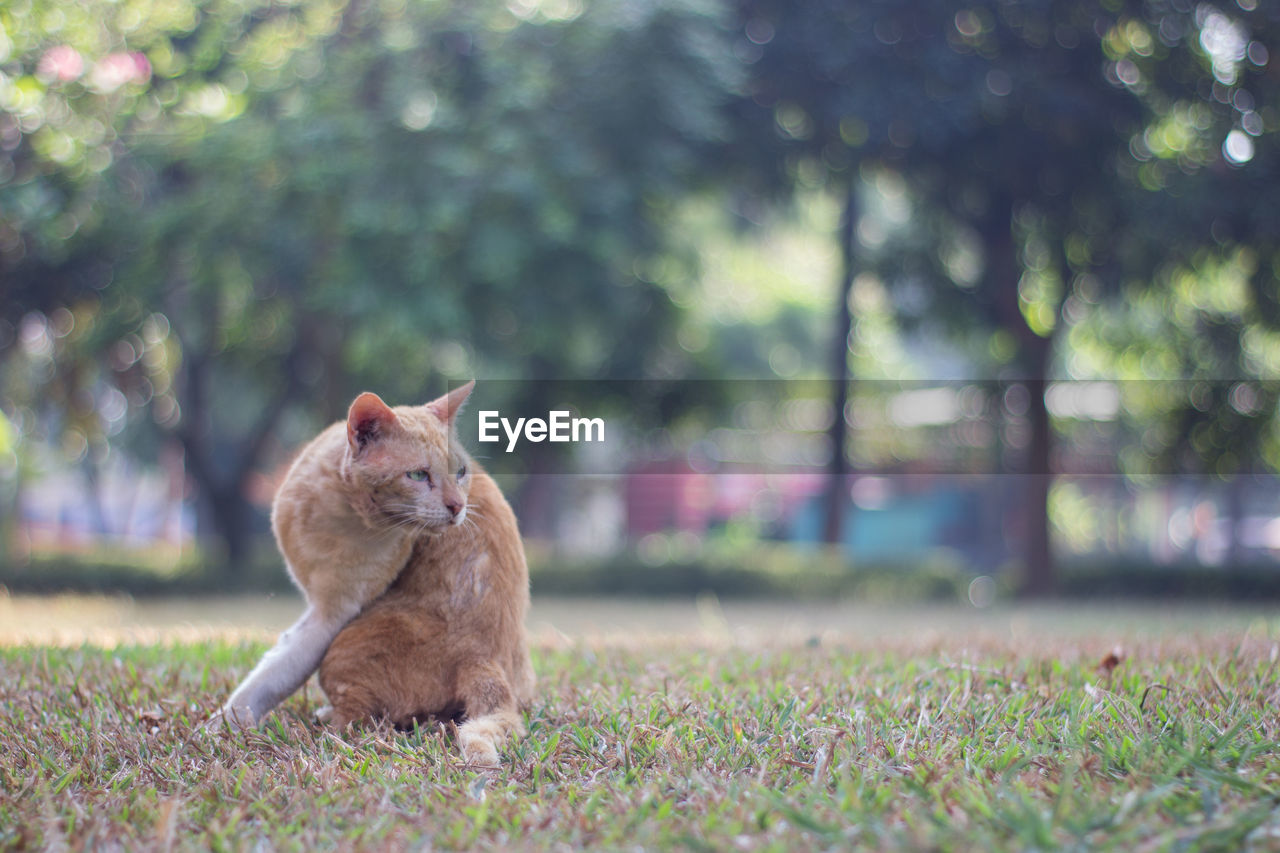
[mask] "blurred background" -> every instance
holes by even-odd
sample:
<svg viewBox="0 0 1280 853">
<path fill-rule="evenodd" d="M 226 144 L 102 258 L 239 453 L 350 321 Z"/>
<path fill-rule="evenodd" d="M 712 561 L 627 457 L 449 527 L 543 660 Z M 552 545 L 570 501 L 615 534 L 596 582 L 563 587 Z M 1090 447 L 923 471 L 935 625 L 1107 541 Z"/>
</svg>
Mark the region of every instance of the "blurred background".
<svg viewBox="0 0 1280 853">
<path fill-rule="evenodd" d="M 906 0 L 8 0 L 0 10 L 0 584 L 22 591 L 231 592 L 288 587 L 266 520 L 273 491 L 296 450 L 366 389 L 394 403 L 422 403 L 464 379 L 480 379 L 461 438 L 500 479 L 526 533 L 535 593 L 682 593 L 966 600 L 980 608 L 1006 595 L 1280 599 L 1280 8 L 1253 0 L 1041 0 L 962 3 Z M 476 410 L 539 417 L 555 407 L 606 420 L 609 440 L 598 445 L 523 444 L 518 455 L 474 443 Z"/>
</svg>

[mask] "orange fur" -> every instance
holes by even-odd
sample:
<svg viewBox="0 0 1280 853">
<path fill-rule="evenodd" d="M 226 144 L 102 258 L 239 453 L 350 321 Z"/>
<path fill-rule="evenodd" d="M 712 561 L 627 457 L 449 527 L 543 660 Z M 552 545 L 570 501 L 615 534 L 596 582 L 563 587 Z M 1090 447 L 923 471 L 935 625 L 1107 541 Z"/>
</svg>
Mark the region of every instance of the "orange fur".
<svg viewBox="0 0 1280 853">
<path fill-rule="evenodd" d="M 402 727 L 429 717 L 463 717 L 458 733 L 464 756 L 471 764 L 496 764 L 496 749 L 507 736 L 521 732 L 519 707 L 532 699 L 533 676 L 525 641 L 524 618 L 528 603 L 527 571 L 514 516 L 491 478 L 477 470 L 470 489 L 472 522 L 418 540 L 408 566 L 391 588 L 337 636 L 320 666 L 320 683 L 332 705 L 331 723 L 336 726 L 383 717 Z"/>
<path fill-rule="evenodd" d="M 336 726 L 383 716 L 401 724 L 430 715 L 461 715 L 460 740 L 465 758 L 476 764 L 494 764 L 501 741 L 521 730 L 518 707 L 531 699 L 533 680 L 523 625 L 528 605 L 527 567 L 515 518 L 493 480 L 472 461 L 453 434 L 453 421 L 471 389 L 471 383 L 423 406 L 389 408 L 373 394 L 362 394 L 353 402 L 346 423 L 333 424 L 305 448 L 291 468 L 273 503 L 272 526 L 291 576 L 307 598 L 308 609 L 231 696 L 221 716 L 240 727 L 254 724 L 320 666 L 320 683 L 333 705 L 331 720 Z"/>
</svg>

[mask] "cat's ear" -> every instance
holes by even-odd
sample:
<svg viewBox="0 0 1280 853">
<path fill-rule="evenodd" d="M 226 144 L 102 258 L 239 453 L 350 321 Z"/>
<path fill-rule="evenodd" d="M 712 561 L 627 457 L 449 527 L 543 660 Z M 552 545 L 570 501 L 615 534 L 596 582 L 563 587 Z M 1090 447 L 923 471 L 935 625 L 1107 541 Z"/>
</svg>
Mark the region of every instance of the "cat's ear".
<svg viewBox="0 0 1280 853">
<path fill-rule="evenodd" d="M 452 427 L 458 413 L 474 387 L 475 381 L 471 381 L 426 404 L 426 408 L 442 421 Z"/>
<path fill-rule="evenodd" d="M 364 392 L 357 397 L 350 407 L 347 420 L 347 433 L 349 444 L 352 450 L 357 452 L 372 442 L 384 437 L 397 423 L 396 415 L 377 395 L 370 392 Z"/>
</svg>

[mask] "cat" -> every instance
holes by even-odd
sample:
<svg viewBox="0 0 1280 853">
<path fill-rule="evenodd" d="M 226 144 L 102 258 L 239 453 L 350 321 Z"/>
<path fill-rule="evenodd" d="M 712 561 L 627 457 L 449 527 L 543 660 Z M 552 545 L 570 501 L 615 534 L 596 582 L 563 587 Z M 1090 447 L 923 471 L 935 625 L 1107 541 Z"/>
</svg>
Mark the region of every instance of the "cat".
<svg viewBox="0 0 1280 853">
<path fill-rule="evenodd" d="M 373 393 L 363 393 L 351 404 L 346 422 L 333 424 L 307 446 L 294 463 L 272 502 L 272 528 L 290 574 L 308 602 L 303 614 L 236 689 L 219 714 L 240 729 L 254 725 L 320 667 L 320 684 L 331 704 L 324 714 L 335 727 L 384 717 L 400 725 L 431 716 L 460 716 L 459 743 L 465 760 L 476 765 L 497 765 L 497 748 L 508 737 L 522 732 L 518 708 L 531 702 L 534 682 L 523 624 L 529 601 L 527 568 L 515 517 L 496 484 L 465 452 L 455 435 L 456 416 L 475 384 L 471 382 L 423 406 L 390 408 Z"/>
</svg>

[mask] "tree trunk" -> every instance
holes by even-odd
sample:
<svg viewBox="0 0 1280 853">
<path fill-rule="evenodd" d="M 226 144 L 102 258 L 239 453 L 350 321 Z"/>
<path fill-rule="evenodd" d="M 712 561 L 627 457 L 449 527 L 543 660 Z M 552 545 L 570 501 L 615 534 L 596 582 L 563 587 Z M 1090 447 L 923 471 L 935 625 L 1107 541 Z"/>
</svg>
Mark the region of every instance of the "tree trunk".
<svg viewBox="0 0 1280 853">
<path fill-rule="evenodd" d="M 199 504 L 199 537 L 211 552 L 220 554 L 224 577 L 233 584 L 247 580 L 259 513 L 246 497 L 247 486 L 284 412 L 303 387 L 299 369 L 310 355 L 311 325 L 304 322 L 295 343 L 280 365 L 281 386 L 260 411 L 256 420 L 247 430 L 216 425 L 209 395 L 214 357 L 205 343 L 212 340 L 217 323 L 216 304 L 209 300 L 201 318 L 192 325 L 203 328 L 203 334 L 195 337 L 176 320 L 182 312 L 171 309 L 171 327 L 177 335 L 183 351 L 182 381 L 177 388 L 183 416 L 174 433 L 182 446 L 185 470 L 195 483 Z"/>
<path fill-rule="evenodd" d="M 1245 556 L 1241 538 L 1241 529 L 1245 515 L 1245 497 L 1244 493 L 1245 475 L 1234 472 L 1226 483 L 1225 492 L 1225 511 L 1227 526 L 1227 549 L 1225 557 L 1226 566 L 1230 570 L 1240 569 L 1245 561 Z"/>
<path fill-rule="evenodd" d="M 15 466 L 12 481 L 12 488 L 7 496 L 0 490 L 0 520 L 0 561 L 25 562 L 29 548 L 26 542 L 26 535 L 22 522 L 22 499 L 24 480 L 24 466 L 21 447 L 15 442 L 12 451 L 15 456 Z"/>
<path fill-rule="evenodd" d="M 101 465 L 94 460 L 92 450 L 81 463 L 80 470 L 85 483 L 84 496 L 89 509 L 96 536 L 105 538 L 115 534 L 106 512 L 104 499 L 102 493 Z"/>
<path fill-rule="evenodd" d="M 825 499 L 824 542 L 834 544 L 842 540 L 843 519 L 848 503 L 846 481 L 848 466 L 846 450 L 848 430 L 845 414 L 852 377 L 849 368 L 849 337 L 852 327 L 852 317 L 849 305 L 854 276 L 854 234 L 858 212 L 857 205 L 856 172 L 849 176 L 845 191 L 844 208 L 839 234 L 841 245 L 841 275 L 838 289 L 836 334 L 833 341 L 831 366 L 833 419 L 829 432 L 832 451 Z"/>
<path fill-rule="evenodd" d="M 1051 467 L 1052 429 L 1046 401 L 1051 344 L 1048 339 L 1039 339 L 1031 345 L 1027 361 L 1032 374 L 1027 383 L 1029 402 L 1027 416 L 1030 428 L 1030 438 L 1027 450 L 1026 496 L 1023 509 L 1026 513 L 1024 532 L 1022 593 L 1031 597 L 1043 597 L 1052 593 L 1056 586 L 1056 571 L 1052 555 L 1049 513 L 1049 495 L 1052 479 Z"/>
<path fill-rule="evenodd" d="M 1019 344 L 1020 362 L 1029 396 L 1027 416 L 1030 434 L 1022 475 L 1024 489 L 1020 509 L 1022 523 L 1019 532 L 1022 541 L 1012 544 L 1021 564 L 1020 590 L 1023 595 L 1035 597 L 1049 595 L 1056 589 L 1056 574 L 1051 545 L 1048 503 L 1051 479 L 1052 432 L 1045 397 L 1053 345 L 1052 337 L 1042 337 L 1029 326 L 1020 306 L 1019 285 L 1022 272 L 1018 246 L 1013 235 L 1013 204 L 1010 198 L 998 195 L 991 204 L 982 227 L 994 313 L 1000 326 L 1014 335 Z M 1064 293 L 1070 271 L 1063 265 Z"/>
<path fill-rule="evenodd" d="M 211 519 L 216 526 L 217 536 L 223 550 L 222 558 L 227 579 L 236 583 L 243 582 L 248 578 L 254 537 L 253 523 L 254 509 L 236 486 L 228 488 L 207 488 L 202 490 L 208 503 Z"/>
<path fill-rule="evenodd" d="M 561 511 L 558 478 L 564 458 L 555 445 L 545 442 L 524 444 L 521 451 L 521 460 L 528 474 L 517 490 L 513 501 L 522 534 L 530 538 L 543 539 L 554 545 L 557 522 Z M 519 413 L 547 412 L 557 395 L 557 383 L 543 380 L 522 384 L 510 406 Z M 532 353 L 527 364 L 528 375 L 536 377 L 555 376 L 555 369 L 551 361 L 541 353 Z"/>
</svg>

